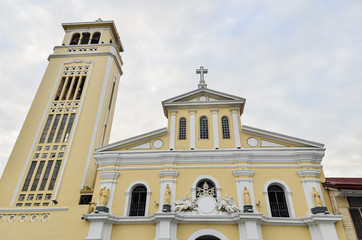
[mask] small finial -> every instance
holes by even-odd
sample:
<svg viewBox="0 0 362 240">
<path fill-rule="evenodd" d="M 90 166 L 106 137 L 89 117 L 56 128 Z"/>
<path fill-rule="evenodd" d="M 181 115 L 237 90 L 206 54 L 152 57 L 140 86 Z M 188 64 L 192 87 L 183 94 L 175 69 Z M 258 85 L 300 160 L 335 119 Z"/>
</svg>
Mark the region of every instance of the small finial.
<svg viewBox="0 0 362 240">
<path fill-rule="evenodd" d="M 104 21 L 100 18 L 99 18 L 95 21 L 97 22 Z"/>
<path fill-rule="evenodd" d="M 200 69 L 196 69 L 196 73 L 199 74 L 200 74 L 200 81 L 198 85 L 199 90 L 200 89 L 203 88 L 207 88 L 207 84 L 205 82 L 204 78 L 204 74 L 207 74 L 208 73 L 208 69 L 204 69 L 204 67 L 202 66 L 200 66 Z"/>
</svg>

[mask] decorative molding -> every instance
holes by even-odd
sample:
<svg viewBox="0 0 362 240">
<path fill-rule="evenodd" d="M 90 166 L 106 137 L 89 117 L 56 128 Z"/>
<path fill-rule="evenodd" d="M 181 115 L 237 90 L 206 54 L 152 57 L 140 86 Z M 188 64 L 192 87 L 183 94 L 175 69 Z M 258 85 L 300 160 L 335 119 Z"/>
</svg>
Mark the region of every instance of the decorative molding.
<svg viewBox="0 0 362 240">
<path fill-rule="evenodd" d="M 14 212 L 18 213 L 19 212 L 23 213 L 30 212 L 45 212 L 62 211 L 66 211 L 69 209 L 67 208 L 55 208 L 49 207 L 51 208 L 16 208 L 4 209 L 0 209 L 0 213 L 4 212 L 5 213 L 9 213 Z"/>
<path fill-rule="evenodd" d="M 255 171 L 253 170 L 246 170 L 236 169 L 238 170 L 233 170 L 233 173 L 235 177 L 242 176 L 249 176 L 249 177 L 253 176 Z"/>
<path fill-rule="evenodd" d="M 185 164 L 211 164 L 215 163 L 226 164 L 234 164 L 240 162 L 248 162 L 246 166 L 252 163 L 263 163 L 268 167 L 269 164 L 271 168 L 284 164 L 291 163 L 297 164 L 291 167 L 300 167 L 308 165 L 317 168 L 321 168 L 320 162 L 321 162 L 324 155 L 324 149 L 296 148 L 259 148 L 255 149 L 220 149 L 216 150 L 212 149 L 202 150 L 156 150 L 138 151 L 96 152 L 95 157 L 97 164 L 101 167 L 107 165 L 124 165 L 161 164 L 166 162 L 170 163 Z M 253 165 L 252 168 L 260 168 L 260 166 Z M 310 163 L 305 165 L 301 162 L 306 163 Z"/>
<path fill-rule="evenodd" d="M 320 175 L 320 170 L 310 170 L 304 169 L 302 170 L 298 170 L 297 172 L 300 177 L 319 177 Z"/>
<path fill-rule="evenodd" d="M 159 176 L 162 177 L 169 176 L 173 177 L 177 177 L 179 172 L 178 170 L 159 170 Z"/>
<path fill-rule="evenodd" d="M 114 171 L 112 172 L 109 171 L 105 172 L 100 172 L 100 176 L 102 180 L 105 179 L 116 179 L 118 178 L 120 174 L 119 172 L 114 172 Z"/>
</svg>

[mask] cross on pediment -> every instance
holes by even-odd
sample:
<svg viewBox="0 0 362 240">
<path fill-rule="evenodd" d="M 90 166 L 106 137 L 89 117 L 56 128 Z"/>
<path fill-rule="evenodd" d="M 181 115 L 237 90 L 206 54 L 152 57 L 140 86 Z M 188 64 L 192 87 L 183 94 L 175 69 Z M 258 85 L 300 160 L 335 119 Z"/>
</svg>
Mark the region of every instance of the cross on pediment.
<svg viewBox="0 0 362 240">
<path fill-rule="evenodd" d="M 208 69 L 204 69 L 204 67 L 202 66 L 200 66 L 200 69 L 196 69 L 196 73 L 199 74 L 200 74 L 200 81 L 198 85 L 198 88 L 205 88 L 207 87 L 207 83 L 206 85 L 204 78 L 204 74 L 207 74 L 208 73 Z"/>
</svg>

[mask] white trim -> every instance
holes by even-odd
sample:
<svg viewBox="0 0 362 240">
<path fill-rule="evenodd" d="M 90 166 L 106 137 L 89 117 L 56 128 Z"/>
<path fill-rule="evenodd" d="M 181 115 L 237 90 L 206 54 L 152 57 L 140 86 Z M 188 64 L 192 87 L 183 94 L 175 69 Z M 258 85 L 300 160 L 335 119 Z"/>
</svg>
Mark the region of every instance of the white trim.
<svg viewBox="0 0 362 240">
<path fill-rule="evenodd" d="M 0 212 L 45 212 L 62 211 L 66 211 L 69 209 L 67 208 L 55 208 L 49 207 L 51 208 L 18 208 L 4 209 L 0 209 Z"/>
<path fill-rule="evenodd" d="M 95 156 L 97 163 L 100 167 L 106 165 L 131 165 L 144 164 L 148 165 L 153 164 L 163 164 L 166 156 L 168 163 L 189 164 L 193 163 L 202 164 L 220 163 L 225 164 L 237 164 L 238 162 L 259 163 L 267 163 L 271 166 L 278 164 L 283 165 L 287 163 L 297 163 L 308 162 L 312 164 L 316 163 L 317 165 L 321 162 L 324 155 L 324 149 L 286 148 L 281 149 L 271 148 L 266 149 L 232 149 L 226 150 L 222 149 L 216 150 L 211 149 L 203 150 L 180 150 L 168 151 L 170 150 L 133 151 L 96 152 Z M 116 157 L 114 157 L 119 155 L 120 159 Z"/>
<path fill-rule="evenodd" d="M 159 176 L 162 178 L 166 176 L 175 177 L 177 177 L 179 172 L 178 170 L 159 170 Z"/>
<path fill-rule="evenodd" d="M 176 115 L 177 111 L 170 110 L 170 130 L 169 149 L 172 150 L 175 148 L 175 143 L 176 127 Z"/>
<path fill-rule="evenodd" d="M 246 134 L 248 134 L 273 140 L 279 141 L 283 143 L 296 145 L 299 146 L 306 146 L 310 147 L 323 148 L 324 144 L 307 140 L 294 137 L 278 133 L 252 127 L 244 125 L 242 127 L 242 132 Z"/>
<path fill-rule="evenodd" d="M 196 120 L 195 116 L 196 114 L 196 110 L 189 110 L 190 116 L 190 131 L 189 129 L 190 133 L 190 149 L 195 149 L 196 142 L 195 138 L 197 137 L 195 137 L 196 131 Z"/>
<path fill-rule="evenodd" d="M 320 170 L 303 169 L 302 169 L 300 170 L 297 171 L 297 172 L 300 177 L 319 177 L 320 175 Z"/>
<path fill-rule="evenodd" d="M 233 127 L 234 132 L 235 146 L 237 148 L 241 148 L 240 133 L 238 117 L 238 112 L 234 109 L 229 109 L 232 111 Z"/>
<path fill-rule="evenodd" d="M 175 169 L 228 169 L 238 167 L 243 167 L 252 169 L 265 168 L 270 168 L 268 169 L 277 168 L 296 168 L 299 166 L 295 165 L 258 165 L 256 166 L 244 164 L 242 165 L 216 165 L 218 166 L 212 165 L 201 165 L 195 166 L 193 165 L 175 166 Z M 97 169 L 98 171 L 115 170 L 119 171 L 126 170 L 159 170 L 164 168 L 161 166 L 141 166 L 139 167 L 100 167 Z M 312 166 L 305 164 L 307 165 L 303 167 L 318 167 L 322 168 L 322 166 Z M 234 176 L 237 176 L 234 174 L 240 174 L 236 172 L 240 171 L 235 169 L 236 173 L 235 173 L 233 169 Z M 253 170 L 246 170 L 249 171 L 255 171 Z M 243 176 L 245 175 L 241 175 L 239 176 Z"/>
<path fill-rule="evenodd" d="M 84 171 L 82 181 L 80 188 L 81 189 L 83 189 L 85 184 L 86 177 L 87 175 L 90 162 L 93 156 L 95 140 L 99 126 L 100 119 L 104 104 L 107 90 L 110 82 L 113 83 L 113 79 L 110 77 L 111 73 L 112 66 L 113 60 L 110 56 L 108 59 L 104 77 L 102 89 L 99 101 L 97 113 L 96 118 L 96 120 L 94 124 L 92 137 L 91 142 L 89 148 L 86 165 Z M 114 54 L 114 48 L 111 48 L 111 54 Z M 89 74 L 89 80 L 90 78 L 91 74 L 90 76 Z M 92 63 L 92 67 L 93 69 L 93 65 Z"/>
<path fill-rule="evenodd" d="M 217 237 L 221 239 L 222 240 L 229 240 L 225 235 L 218 231 L 213 229 L 201 229 L 203 230 L 198 230 L 198 231 L 193 233 L 187 240 L 194 240 L 199 237 L 206 235 L 209 235 Z"/>
<path fill-rule="evenodd" d="M 144 181 L 136 181 L 132 183 L 131 183 L 127 189 L 127 190 L 125 193 L 126 197 L 125 200 L 124 213 L 124 217 L 129 217 L 129 213 L 131 200 L 131 194 L 134 188 L 138 185 L 143 185 L 145 186 L 147 190 L 147 194 L 145 212 L 145 217 L 149 216 L 149 206 L 151 191 L 150 187 L 148 183 Z"/>
<path fill-rule="evenodd" d="M 218 125 L 219 127 L 218 122 L 218 109 L 211 109 L 212 113 L 213 127 L 213 133 L 214 143 L 214 147 L 215 149 L 219 149 L 220 145 L 219 147 L 219 132 Z"/>
<path fill-rule="evenodd" d="M 246 187 L 249 192 L 251 203 L 251 204 L 253 207 L 254 212 L 257 212 L 255 198 L 254 194 L 253 179 L 245 178 L 240 178 L 235 180 L 236 184 L 237 191 L 237 195 L 239 208 L 242 212 L 243 211 L 244 201 L 243 193 L 244 191 L 244 187 Z"/>
<path fill-rule="evenodd" d="M 272 179 L 265 183 L 264 188 L 264 193 L 266 201 L 267 208 L 269 217 L 272 217 L 270 206 L 270 203 L 268 195 L 268 188 L 271 184 L 275 184 L 281 187 L 284 191 L 284 193 L 288 209 L 290 219 L 291 218 L 296 218 L 293 202 L 292 197 L 291 198 L 292 193 L 288 185 L 284 182 L 280 180 L 276 179 Z"/>
<path fill-rule="evenodd" d="M 317 190 L 320 195 L 322 203 L 323 206 L 327 206 L 325 205 L 324 196 L 321 187 L 321 183 L 319 179 L 301 179 L 305 195 L 308 208 L 308 209 L 310 213 L 310 209 L 316 207 L 315 204 L 313 197 L 313 187 Z"/>
<path fill-rule="evenodd" d="M 221 188 L 219 182 L 218 183 L 217 179 L 210 175 L 199 175 L 194 181 L 192 185 L 191 191 L 192 193 L 192 200 L 196 199 L 196 186 L 198 182 L 204 179 L 206 179 L 210 180 L 215 184 L 216 192 L 217 197 L 221 197 Z"/>
</svg>

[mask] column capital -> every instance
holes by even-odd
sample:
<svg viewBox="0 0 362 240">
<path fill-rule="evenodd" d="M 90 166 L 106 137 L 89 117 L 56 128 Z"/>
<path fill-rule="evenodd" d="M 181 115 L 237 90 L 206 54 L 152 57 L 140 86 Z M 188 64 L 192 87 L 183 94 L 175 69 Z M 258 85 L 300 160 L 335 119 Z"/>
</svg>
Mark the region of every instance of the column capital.
<svg viewBox="0 0 362 240">
<path fill-rule="evenodd" d="M 179 172 L 178 170 L 159 170 L 159 176 L 162 177 L 170 176 L 171 177 L 177 177 Z"/>
</svg>

